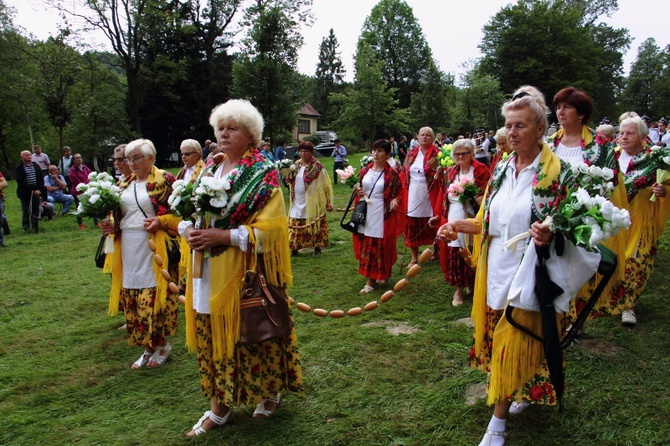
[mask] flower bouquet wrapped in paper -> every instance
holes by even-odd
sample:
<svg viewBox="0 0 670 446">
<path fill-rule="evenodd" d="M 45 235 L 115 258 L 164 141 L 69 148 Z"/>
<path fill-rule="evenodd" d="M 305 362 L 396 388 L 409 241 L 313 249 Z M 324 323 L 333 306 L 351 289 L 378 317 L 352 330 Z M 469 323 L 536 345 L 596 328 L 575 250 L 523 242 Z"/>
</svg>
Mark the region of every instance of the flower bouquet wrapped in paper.
<svg viewBox="0 0 670 446">
<path fill-rule="evenodd" d="M 341 183 L 346 185 L 351 188 L 355 188 L 359 187 L 359 180 L 358 176 L 355 172 L 355 170 L 352 166 L 348 166 L 344 169 L 338 169 L 334 172 L 339 176 Z"/>
</svg>

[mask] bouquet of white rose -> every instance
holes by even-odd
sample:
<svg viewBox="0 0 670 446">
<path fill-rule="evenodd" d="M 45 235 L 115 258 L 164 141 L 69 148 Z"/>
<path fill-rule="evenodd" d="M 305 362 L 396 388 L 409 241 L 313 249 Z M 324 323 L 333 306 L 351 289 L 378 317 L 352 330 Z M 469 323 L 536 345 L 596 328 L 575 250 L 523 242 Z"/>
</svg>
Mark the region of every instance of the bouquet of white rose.
<svg viewBox="0 0 670 446">
<path fill-rule="evenodd" d="M 572 242 L 575 246 L 582 247 L 588 251 L 597 251 L 597 245 L 615 235 L 622 229 L 628 229 L 631 223 L 629 212 L 625 209 L 620 209 L 616 207 L 607 199 L 599 195 L 591 196 L 588 191 L 580 187 L 577 191 L 570 194 L 560 205 L 556 212 L 545 218 L 543 224 L 549 227 L 553 232 L 560 231 L 565 238 Z M 505 243 L 505 248 L 512 249 L 520 241 L 530 236 L 529 232 L 525 232 L 510 239 Z"/>
<path fill-rule="evenodd" d="M 295 163 L 291 160 L 287 158 L 284 159 L 280 160 L 279 160 L 274 163 L 276 167 L 280 172 L 283 176 L 287 176 L 290 172 L 295 170 L 296 168 Z"/>
<path fill-rule="evenodd" d="M 232 185 L 229 180 L 216 179 L 211 176 L 202 176 L 197 187 L 195 188 L 194 195 L 195 207 L 201 212 L 209 212 L 219 216 L 228 203 L 228 196 L 226 191 L 230 190 Z M 231 172 L 230 178 L 235 176 L 235 172 Z"/>
<path fill-rule="evenodd" d="M 185 219 L 195 220 L 195 215 L 196 210 L 193 198 L 193 184 L 189 182 L 180 179 L 175 181 L 172 186 L 173 191 L 168 199 L 168 203 L 173 211 L 174 210 L 176 215 L 181 216 Z"/>
<path fill-rule="evenodd" d="M 82 183 L 78 184 L 76 188 L 79 193 L 79 204 L 77 210 L 77 215 L 103 219 L 115 210 L 119 205 L 121 193 L 121 189 L 115 184 L 115 180 L 112 176 L 105 172 L 93 172 L 88 175 L 89 181 L 87 184 Z"/>
<path fill-rule="evenodd" d="M 374 162 L 372 155 L 365 155 L 360 159 L 361 168 L 365 167 Z"/>
<path fill-rule="evenodd" d="M 579 187 L 583 188 L 590 196 L 594 196 L 598 195 L 606 198 L 610 197 L 614 187 L 613 183 L 614 173 L 612 169 L 606 167 L 590 166 L 583 162 L 572 164 L 572 169 L 578 183 Z"/>
</svg>

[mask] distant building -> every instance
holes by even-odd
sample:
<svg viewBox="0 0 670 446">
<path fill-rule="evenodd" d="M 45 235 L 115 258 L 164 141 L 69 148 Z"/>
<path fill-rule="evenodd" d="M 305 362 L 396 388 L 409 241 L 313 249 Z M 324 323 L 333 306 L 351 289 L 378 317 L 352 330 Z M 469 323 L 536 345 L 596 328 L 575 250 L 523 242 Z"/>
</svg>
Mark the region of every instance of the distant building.
<svg viewBox="0 0 670 446">
<path fill-rule="evenodd" d="M 293 130 L 293 136 L 295 141 L 299 141 L 306 137 L 316 133 L 317 129 L 317 122 L 321 115 L 309 103 L 305 103 L 298 112 L 299 115 L 297 125 Z"/>
</svg>

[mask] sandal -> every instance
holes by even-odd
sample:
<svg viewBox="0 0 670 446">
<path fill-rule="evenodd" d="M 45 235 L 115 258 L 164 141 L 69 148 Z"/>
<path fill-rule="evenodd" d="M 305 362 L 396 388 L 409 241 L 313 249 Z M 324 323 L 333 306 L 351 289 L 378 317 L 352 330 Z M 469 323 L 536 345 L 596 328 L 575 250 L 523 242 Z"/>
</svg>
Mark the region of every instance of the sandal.
<svg viewBox="0 0 670 446">
<path fill-rule="evenodd" d="M 380 280 L 376 280 L 376 284 L 382 285 L 386 284 L 387 280 L 388 279 L 378 279 Z"/>
<path fill-rule="evenodd" d="M 149 366 L 147 362 L 147 368 L 157 368 L 163 365 L 170 355 L 172 350 L 171 344 L 169 342 L 164 346 L 156 349 L 150 358 L 148 362 L 152 362 L 157 365 L 150 365 Z"/>
<path fill-rule="evenodd" d="M 374 291 L 374 287 L 366 284 L 360 291 L 359 294 L 366 294 L 370 293 Z"/>
<path fill-rule="evenodd" d="M 416 261 L 412 261 L 407 265 L 407 269 L 411 269 L 413 266 L 417 264 L 417 262 Z"/>
<path fill-rule="evenodd" d="M 277 393 L 276 398 L 272 399 L 265 399 L 258 403 L 252 415 L 253 418 L 269 418 L 279 406 L 281 399 L 281 393 Z M 264 405 L 268 402 L 273 402 L 277 405 L 271 410 L 266 409 Z"/>
<path fill-rule="evenodd" d="M 228 409 L 228 411 L 225 415 L 221 416 L 216 415 L 210 410 L 205 412 L 203 416 L 199 420 L 192 428 L 192 431 L 187 434 L 188 437 L 199 436 L 209 431 L 205 429 L 203 427 L 204 422 L 208 419 L 212 420 L 215 424 L 214 428 L 221 426 L 225 424 L 230 424 L 233 422 L 232 413 L 232 409 Z"/>
<path fill-rule="evenodd" d="M 139 369 L 145 366 L 155 352 L 150 352 L 146 350 L 145 350 L 139 358 L 131 365 L 131 369 Z"/>
<path fill-rule="evenodd" d="M 495 443 L 501 446 L 504 446 L 508 435 L 506 431 L 499 431 L 487 430 L 482 440 L 478 446 L 491 446 L 494 437 L 502 437 L 502 443 L 497 442 Z"/>
</svg>

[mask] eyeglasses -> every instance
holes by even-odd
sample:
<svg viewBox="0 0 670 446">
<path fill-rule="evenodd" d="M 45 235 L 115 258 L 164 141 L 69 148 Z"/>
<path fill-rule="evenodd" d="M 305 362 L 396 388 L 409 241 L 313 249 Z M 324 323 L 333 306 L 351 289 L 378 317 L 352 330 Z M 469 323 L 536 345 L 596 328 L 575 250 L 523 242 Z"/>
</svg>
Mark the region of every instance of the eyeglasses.
<svg viewBox="0 0 670 446">
<path fill-rule="evenodd" d="M 189 156 L 196 153 L 194 152 L 188 152 L 186 153 L 181 153 L 182 158 L 183 157 L 185 156 Z"/>
<path fill-rule="evenodd" d="M 146 156 L 135 156 L 137 157 L 129 158 L 125 158 L 125 162 L 129 164 L 136 164 Z"/>
<path fill-rule="evenodd" d="M 521 92 L 520 92 L 511 96 L 511 101 L 514 101 L 521 98 L 532 95 L 530 93 L 523 91 Z"/>
<path fill-rule="evenodd" d="M 112 159 L 114 163 L 115 162 L 125 162 L 126 159 L 122 157 L 116 157 Z"/>
<path fill-rule="evenodd" d="M 470 153 L 468 152 L 463 152 L 459 153 L 453 153 L 454 157 L 464 157 L 468 155 L 470 155 Z"/>
</svg>

